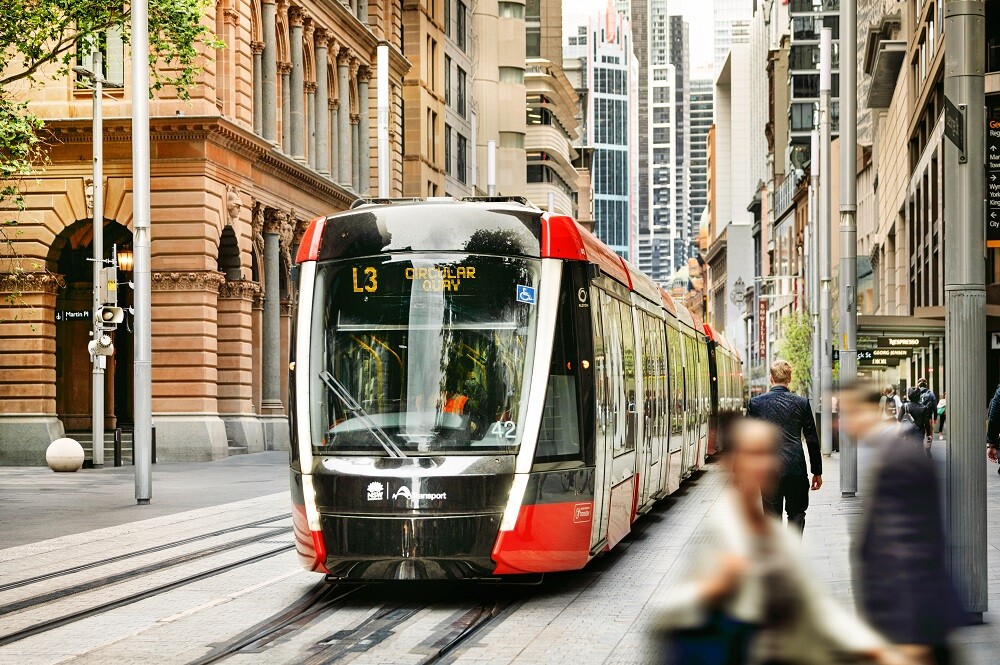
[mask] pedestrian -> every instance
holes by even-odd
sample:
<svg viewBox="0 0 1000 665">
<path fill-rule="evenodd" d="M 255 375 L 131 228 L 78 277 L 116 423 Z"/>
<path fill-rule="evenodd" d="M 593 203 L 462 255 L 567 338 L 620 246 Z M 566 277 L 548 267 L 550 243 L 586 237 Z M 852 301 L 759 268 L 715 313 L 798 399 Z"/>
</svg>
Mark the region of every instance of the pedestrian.
<svg viewBox="0 0 1000 665">
<path fill-rule="evenodd" d="M 855 599 L 865 618 L 915 663 L 941 665 L 951 662 L 952 656 L 947 645 L 950 634 L 965 621 L 946 567 L 946 542 L 935 466 L 920 450 L 920 433 L 911 428 L 896 427 L 882 420 L 878 411 L 880 393 L 862 382 L 843 388 L 841 403 L 844 430 L 863 445 L 873 448 L 875 457 L 868 504 L 854 543 L 854 587 Z"/>
<path fill-rule="evenodd" d="M 884 393 L 879 407 L 883 420 L 889 420 L 896 421 L 898 413 L 902 405 L 901 401 L 896 393 L 894 386 L 890 385 L 884 389 Z"/>
<path fill-rule="evenodd" d="M 907 392 L 907 402 L 903 406 L 898 415 L 898 421 L 919 434 L 923 449 L 927 457 L 931 458 L 931 447 L 929 442 L 932 438 L 931 417 L 931 410 L 923 403 L 920 388 L 915 386 L 910 388 Z"/>
<path fill-rule="evenodd" d="M 929 388 L 927 380 L 922 377 L 918 379 L 916 386 L 920 389 L 920 403 L 927 408 L 930 416 L 929 430 L 924 441 L 925 448 L 930 456 L 930 450 L 933 439 L 933 429 L 936 419 L 936 411 L 938 399 L 935 393 Z"/>
<path fill-rule="evenodd" d="M 778 427 L 781 433 L 781 442 L 778 452 L 779 462 L 778 479 L 773 488 L 764 495 L 764 507 L 770 514 L 780 519 L 783 512 L 787 513 L 788 522 L 803 532 L 810 490 L 819 490 L 822 485 L 822 460 L 814 415 L 808 400 L 791 392 L 788 387 L 792 377 L 792 367 L 785 360 L 777 360 L 770 366 L 771 391 L 750 400 L 747 412 L 749 417 L 767 421 Z M 811 483 L 808 477 L 802 442 L 803 436 L 809 451 L 809 465 L 812 476 Z"/>
<path fill-rule="evenodd" d="M 739 418 L 728 424 L 720 436 L 724 438 L 722 465 L 731 479 L 718 503 L 714 505 L 685 550 L 687 559 L 677 587 L 664 594 L 653 612 L 656 634 L 669 640 L 667 662 L 673 665 L 824 665 L 841 661 L 842 656 L 871 659 L 887 664 L 899 661 L 887 641 L 855 615 L 834 602 L 816 585 L 814 572 L 807 569 L 801 557 L 798 539 L 762 508 L 761 494 L 774 479 L 774 471 L 779 459 L 775 449 L 783 436 L 775 426 L 764 421 Z"/>
<path fill-rule="evenodd" d="M 938 431 L 940 441 L 944 439 L 943 432 L 947 416 L 947 407 L 946 392 L 942 394 L 942 398 L 938 401 L 936 411 L 937 411 Z"/>
<path fill-rule="evenodd" d="M 994 463 L 998 463 L 998 450 L 1000 450 L 1000 384 L 997 389 L 990 403 L 988 413 L 987 444 L 988 459 Z M 1000 474 L 1000 467 L 998 467 L 998 474 Z"/>
</svg>

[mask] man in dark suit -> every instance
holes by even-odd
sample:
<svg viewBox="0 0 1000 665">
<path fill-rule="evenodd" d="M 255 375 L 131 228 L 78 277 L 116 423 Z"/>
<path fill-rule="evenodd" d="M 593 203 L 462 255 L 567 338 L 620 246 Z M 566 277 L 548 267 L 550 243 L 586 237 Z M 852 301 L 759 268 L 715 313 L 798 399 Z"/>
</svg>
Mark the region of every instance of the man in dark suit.
<svg viewBox="0 0 1000 665">
<path fill-rule="evenodd" d="M 912 428 L 900 428 L 882 419 L 878 409 L 880 394 L 875 387 L 857 384 L 842 390 L 841 399 L 842 428 L 862 444 L 876 448 L 867 509 L 854 543 L 855 565 L 854 581 L 856 602 L 870 623 L 903 651 L 913 662 L 944 664 L 950 661 L 947 645 L 948 634 L 963 623 L 963 615 L 946 567 L 945 540 L 937 477 L 933 463 L 924 453 L 921 433 Z"/>
<path fill-rule="evenodd" d="M 780 519 L 783 511 L 787 513 L 789 524 L 794 524 L 801 532 L 805 525 L 805 513 L 808 506 L 810 488 L 815 491 L 822 487 L 822 461 L 815 420 L 808 400 L 791 392 L 788 387 L 792 377 L 792 368 L 786 361 L 778 360 L 771 365 L 770 372 L 772 387 L 769 392 L 750 400 L 747 416 L 767 421 L 778 427 L 781 433 L 781 440 L 779 449 L 780 475 L 776 481 L 773 492 L 763 497 L 765 510 Z M 807 474 L 807 467 L 802 445 L 803 436 L 809 451 L 809 464 L 812 475 L 811 484 Z"/>
</svg>

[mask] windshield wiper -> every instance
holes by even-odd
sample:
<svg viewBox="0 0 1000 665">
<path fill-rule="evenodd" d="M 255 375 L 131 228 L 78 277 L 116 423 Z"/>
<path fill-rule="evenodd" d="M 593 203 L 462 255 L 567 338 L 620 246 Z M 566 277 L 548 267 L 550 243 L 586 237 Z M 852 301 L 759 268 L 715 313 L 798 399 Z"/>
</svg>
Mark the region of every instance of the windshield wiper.
<svg viewBox="0 0 1000 665">
<path fill-rule="evenodd" d="M 351 414 L 361 420 L 390 457 L 402 458 L 406 456 L 383 429 L 376 424 L 343 384 L 336 379 L 329 371 L 324 371 L 318 375 L 328 388 L 344 405 Z"/>
</svg>

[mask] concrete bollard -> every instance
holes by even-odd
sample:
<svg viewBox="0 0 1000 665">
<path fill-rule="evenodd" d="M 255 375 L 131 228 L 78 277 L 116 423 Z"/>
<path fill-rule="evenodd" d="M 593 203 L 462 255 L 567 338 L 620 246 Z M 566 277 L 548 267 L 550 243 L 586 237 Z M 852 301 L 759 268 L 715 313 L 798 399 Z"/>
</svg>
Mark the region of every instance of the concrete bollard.
<svg viewBox="0 0 1000 665">
<path fill-rule="evenodd" d="M 84 460 L 84 451 L 82 447 L 76 440 L 69 438 L 61 438 L 52 442 L 46 450 L 46 461 L 50 469 L 56 472 L 75 472 L 82 468 Z"/>
</svg>

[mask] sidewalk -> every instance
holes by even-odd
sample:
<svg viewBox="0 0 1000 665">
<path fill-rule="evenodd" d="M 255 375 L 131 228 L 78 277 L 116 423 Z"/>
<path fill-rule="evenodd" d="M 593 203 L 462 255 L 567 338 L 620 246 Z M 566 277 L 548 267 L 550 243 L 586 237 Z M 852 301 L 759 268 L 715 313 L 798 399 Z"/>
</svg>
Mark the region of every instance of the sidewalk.
<svg viewBox="0 0 1000 665">
<path fill-rule="evenodd" d="M 137 506 L 134 496 L 134 466 L 108 467 L 98 470 L 82 470 L 75 473 L 55 473 L 45 467 L 0 467 L 0 549 L 137 521 L 289 491 L 288 452 L 266 452 L 256 454 L 235 456 L 213 462 L 157 464 L 152 467 L 152 500 L 149 506 Z"/>
</svg>

